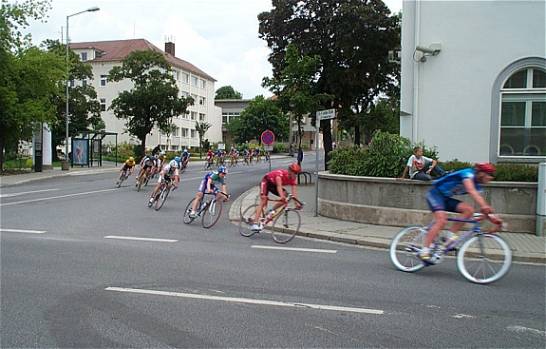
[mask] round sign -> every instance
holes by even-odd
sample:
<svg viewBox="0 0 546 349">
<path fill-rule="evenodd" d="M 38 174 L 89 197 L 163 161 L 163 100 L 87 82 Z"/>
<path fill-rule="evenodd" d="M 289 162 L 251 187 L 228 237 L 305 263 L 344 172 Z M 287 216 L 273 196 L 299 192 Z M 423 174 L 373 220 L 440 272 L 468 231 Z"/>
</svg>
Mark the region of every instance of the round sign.
<svg viewBox="0 0 546 349">
<path fill-rule="evenodd" d="M 261 139 L 262 143 L 266 145 L 270 145 L 274 143 L 275 141 L 275 134 L 270 130 L 265 130 L 261 135 Z"/>
</svg>

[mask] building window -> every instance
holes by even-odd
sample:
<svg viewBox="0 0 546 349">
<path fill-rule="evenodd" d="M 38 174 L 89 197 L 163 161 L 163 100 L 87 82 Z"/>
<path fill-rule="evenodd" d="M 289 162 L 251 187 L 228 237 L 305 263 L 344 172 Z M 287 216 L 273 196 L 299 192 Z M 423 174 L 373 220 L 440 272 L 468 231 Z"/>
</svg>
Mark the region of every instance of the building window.
<svg viewBox="0 0 546 349">
<path fill-rule="evenodd" d="M 74 80 L 70 80 L 70 85 L 69 83 L 70 87 L 74 88 L 73 87 L 75 86 L 75 84 Z"/>
<path fill-rule="evenodd" d="M 178 127 L 174 127 L 173 130 L 173 136 L 178 137 L 179 135 L 179 129 Z"/>
<path fill-rule="evenodd" d="M 196 130 L 195 129 L 191 129 L 191 138 L 195 138 L 196 136 Z"/>
<path fill-rule="evenodd" d="M 100 100 L 100 110 L 102 111 L 106 111 L 106 99 L 102 98 Z"/>
<path fill-rule="evenodd" d="M 199 121 L 204 121 L 205 119 L 205 114 L 203 113 L 199 113 Z"/>
<path fill-rule="evenodd" d="M 199 97 L 199 105 L 205 105 L 206 100 L 205 97 Z"/>
<path fill-rule="evenodd" d="M 186 138 L 188 137 L 188 133 L 189 133 L 187 128 L 182 128 L 182 137 Z"/>
<path fill-rule="evenodd" d="M 546 156 L 546 87 L 545 70 L 537 67 L 520 69 L 513 73 L 506 81 L 501 90 L 501 94 L 499 152 L 499 156 L 531 157 L 536 156 Z"/>
<path fill-rule="evenodd" d="M 240 113 L 236 112 L 224 112 L 222 115 L 222 122 L 223 124 L 227 124 L 234 120 L 236 118 L 240 116 Z"/>
<path fill-rule="evenodd" d="M 83 62 L 87 61 L 87 52 L 81 52 L 80 57 L 81 57 L 81 61 Z"/>
<path fill-rule="evenodd" d="M 83 87 L 87 86 L 87 80 L 85 79 L 83 80 L 82 81 L 82 85 Z"/>
<path fill-rule="evenodd" d="M 179 145 L 171 145 L 171 150 L 173 151 L 177 151 L 179 147 L 177 146 Z"/>
<path fill-rule="evenodd" d="M 189 74 L 186 73 L 182 73 L 182 79 L 183 83 L 189 84 Z"/>
<path fill-rule="evenodd" d="M 106 86 L 107 80 L 107 75 L 101 75 L 100 78 L 100 86 Z"/>
<path fill-rule="evenodd" d="M 198 85 L 198 78 L 194 76 L 192 76 L 192 86 L 193 86 L 197 87 Z"/>
<path fill-rule="evenodd" d="M 200 79 L 200 87 L 203 89 L 207 88 L 206 87 L 206 81 L 202 79 Z"/>
<path fill-rule="evenodd" d="M 191 114 L 191 120 L 196 120 L 197 112 L 192 111 Z"/>
</svg>

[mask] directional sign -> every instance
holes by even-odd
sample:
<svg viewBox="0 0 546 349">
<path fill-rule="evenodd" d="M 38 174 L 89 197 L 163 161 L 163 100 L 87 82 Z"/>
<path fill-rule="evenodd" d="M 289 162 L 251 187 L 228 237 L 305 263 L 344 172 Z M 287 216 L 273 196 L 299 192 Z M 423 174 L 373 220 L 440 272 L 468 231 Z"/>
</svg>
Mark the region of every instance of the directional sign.
<svg viewBox="0 0 546 349">
<path fill-rule="evenodd" d="M 318 120 L 324 120 L 331 119 L 335 118 L 335 109 L 329 109 L 325 110 L 317 111 L 316 114 Z"/>
<path fill-rule="evenodd" d="M 275 134 L 270 130 L 265 130 L 261 135 L 261 140 L 263 144 L 268 145 L 272 145 L 275 141 Z"/>
</svg>

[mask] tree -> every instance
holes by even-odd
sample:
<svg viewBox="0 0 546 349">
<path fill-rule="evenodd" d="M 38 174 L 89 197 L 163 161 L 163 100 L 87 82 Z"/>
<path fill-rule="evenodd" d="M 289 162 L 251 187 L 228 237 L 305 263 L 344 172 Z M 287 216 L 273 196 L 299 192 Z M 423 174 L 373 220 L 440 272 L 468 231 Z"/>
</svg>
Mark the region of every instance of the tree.
<svg viewBox="0 0 546 349">
<path fill-rule="evenodd" d="M 199 136 L 200 152 L 200 158 L 202 158 L 203 142 L 203 138 L 208 129 L 212 126 L 212 125 L 206 122 L 201 122 L 196 121 L 195 126 L 196 131 L 197 131 Z"/>
<path fill-rule="evenodd" d="M 122 91 L 112 102 L 110 108 L 118 118 L 126 120 L 127 131 L 139 139 L 141 143 L 141 154 L 145 154 L 145 147 L 146 137 L 156 125 L 163 133 L 169 133 L 173 130 L 172 118 L 177 115 L 185 114 L 187 107 L 194 102 L 191 97 L 185 98 L 178 97 L 179 91 L 171 72 L 171 68 L 162 54 L 154 51 L 135 51 L 128 55 L 122 62 L 122 66 L 116 66 L 109 73 L 108 80 L 117 82 L 126 79 L 130 79 L 134 85 L 131 90 Z"/>
<path fill-rule="evenodd" d="M 242 99 L 242 94 L 234 89 L 231 85 L 226 85 L 228 86 L 223 86 L 217 89 L 215 99 Z"/>
<path fill-rule="evenodd" d="M 286 111 L 294 114 L 298 127 L 298 149 L 301 150 L 301 145 L 303 134 L 302 124 L 303 116 L 307 114 L 314 114 L 318 109 L 321 103 L 331 98 L 331 96 L 326 94 L 315 94 L 314 92 L 320 66 L 320 57 L 316 56 L 311 57 L 307 56 L 302 56 L 295 44 L 288 44 L 285 57 L 286 64 L 279 75 L 275 78 L 264 78 L 263 83 L 264 87 L 269 87 L 278 97 L 279 105 Z"/>
<path fill-rule="evenodd" d="M 395 83 L 398 64 L 388 62 L 388 51 L 399 47 L 400 43 L 399 17 L 390 15 L 389 10 L 381 0 L 345 0 L 333 1 L 311 0 L 304 1 L 290 0 L 273 0 L 273 10 L 259 14 L 259 36 L 264 39 L 272 50 L 269 60 L 273 66 L 273 78 L 279 77 L 287 64 L 285 53 L 290 43 L 295 43 L 305 56 L 319 55 L 321 64 L 319 77 L 316 83 L 316 93 L 325 93 L 335 96 L 333 104 L 327 103 L 324 107 L 335 106 L 339 111 L 339 119 L 357 119 L 363 116 L 375 98 L 391 84 Z M 328 161 L 332 143 L 330 122 L 321 122 L 326 153 L 325 165 Z M 359 123 L 354 122 L 355 132 L 355 143 L 360 144 L 360 132 Z"/>
<path fill-rule="evenodd" d="M 19 141 L 30 139 L 35 128 L 43 122 L 48 122 L 54 119 L 55 109 L 51 99 L 58 93 L 57 81 L 64 79 L 64 62 L 54 55 L 50 54 L 30 45 L 30 36 L 22 34 L 21 29 L 28 26 L 28 18 L 43 19 L 49 7 L 49 1 L 38 1 L 30 0 L 12 4 L 2 0 L 0 8 L 0 171 L 3 171 L 4 153 L 7 145 L 16 148 Z"/>
<path fill-rule="evenodd" d="M 100 104 L 97 98 L 97 94 L 94 88 L 91 84 L 81 85 L 76 83 L 69 87 L 69 94 L 70 98 L 69 103 L 69 136 L 73 137 L 87 131 L 103 131 L 105 127 L 104 122 L 101 117 Z M 52 124 L 52 149 L 55 150 L 57 146 L 65 141 L 66 129 L 66 96 L 65 87 L 66 81 L 59 81 L 59 90 L 60 94 L 56 96 L 54 101 L 57 109 L 57 118 Z M 70 50 L 69 53 L 69 81 L 88 81 L 93 79 L 92 66 L 87 63 L 81 62 L 80 57 Z M 66 46 L 55 40 L 45 40 L 42 45 L 50 52 L 57 55 L 64 61 L 66 53 Z M 56 157 L 56 152 L 53 150 L 53 156 Z"/>
<path fill-rule="evenodd" d="M 227 127 L 228 131 L 232 134 L 238 143 L 244 143 L 251 140 L 260 140 L 261 133 L 267 129 L 272 130 L 280 140 L 288 135 L 289 126 L 288 125 L 288 118 L 284 115 L 279 107 L 275 102 L 260 95 L 254 98 L 241 113 L 239 117 L 231 120 Z"/>
</svg>

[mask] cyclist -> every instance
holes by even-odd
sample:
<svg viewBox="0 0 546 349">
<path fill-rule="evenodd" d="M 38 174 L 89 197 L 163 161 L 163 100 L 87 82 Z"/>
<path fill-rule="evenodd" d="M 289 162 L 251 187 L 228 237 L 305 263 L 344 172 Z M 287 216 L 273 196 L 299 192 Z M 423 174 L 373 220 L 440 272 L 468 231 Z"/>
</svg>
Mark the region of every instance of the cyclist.
<svg viewBox="0 0 546 349">
<path fill-rule="evenodd" d="M 182 165 L 182 169 L 186 168 L 187 165 L 189 161 L 190 157 L 191 154 L 189 152 L 185 147 L 182 153 L 181 152 Z"/>
<path fill-rule="evenodd" d="M 139 173 L 137 177 L 135 186 L 138 186 L 138 183 L 143 175 L 145 175 L 144 179 L 145 178 L 150 174 L 152 170 L 155 165 L 155 159 L 154 155 L 150 154 L 148 154 L 143 157 L 139 165 L 140 169 Z"/>
<path fill-rule="evenodd" d="M 200 203 L 205 193 L 215 193 L 218 195 L 219 190 L 217 188 L 215 184 L 221 184 L 221 192 L 227 193 L 227 187 L 225 183 L 225 177 L 227 174 L 227 170 L 225 166 L 219 166 L 217 171 L 212 171 L 206 174 L 200 184 L 194 200 L 192 206 L 191 211 L 189 215 L 190 218 L 195 218 L 197 214 L 196 212 L 198 204 Z"/>
<path fill-rule="evenodd" d="M 212 150 L 210 149 L 209 149 L 206 156 L 207 166 L 206 168 L 208 169 L 212 165 L 214 157 L 214 154 Z"/>
<path fill-rule="evenodd" d="M 168 164 L 164 166 L 159 175 L 159 179 L 157 185 L 152 191 L 148 204 L 149 207 L 151 207 L 154 201 L 155 197 L 157 193 L 160 189 L 163 181 L 171 181 L 173 176 L 175 180 L 173 184 L 175 189 L 177 188 L 180 180 L 179 173 L 181 166 L 181 158 L 177 156 L 172 160 Z"/>
<path fill-rule="evenodd" d="M 132 171 L 136 163 L 133 156 L 130 156 L 124 163 L 120 171 L 120 178 L 123 176 L 129 177 L 132 173 Z"/>
<path fill-rule="evenodd" d="M 432 187 L 426 196 L 427 202 L 434 216 L 434 223 L 430 228 L 424 240 L 424 245 L 419 257 L 425 262 L 431 260 L 430 247 L 439 233 L 447 223 L 447 212 L 456 212 L 460 214 L 460 218 L 468 219 L 472 217 L 474 210 L 471 205 L 453 198 L 454 195 L 459 195 L 468 194 L 480 207 L 481 212 L 486 215 L 491 222 L 498 226 L 502 225 L 502 221 L 499 218 L 492 215 L 493 211 L 492 207 L 486 202 L 481 193 L 482 189 L 481 185 L 490 182 L 494 177 L 496 169 L 494 165 L 490 163 L 478 163 L 472 168 L 467 168 L 453 172 L 433 182 Z M 457 233 L 465 223 L 463 222 L 456 222 L 451 226 L 449 240 L 457 240 Z"/>
<path fill-rule="evenodd" d="M 296 163 L 293 163 L 288 166 L 288 170 L 282 169 L 273 170 L 265 175 L 262 180 L 260 186 L 260 202 L 257 208 L 251 229 L 255 231 L 261 231 L 263 228 L 263 224 L 259 220 L 260 214 L 267 205 L 268 201 L 268 192 L 280 197 L 280 201 L 274 205 L 273 210 L 275 210 L 287 202 L 286 191 L 283 187 L 285 185 L 291 185 L 291 193 L 293 197 L 297 199 L 297 188 L 296 175 L 301 172 L 301 166 Z M 301 205 L 296 201 L 297 208 L 301 208 Z"/>
</svg>

